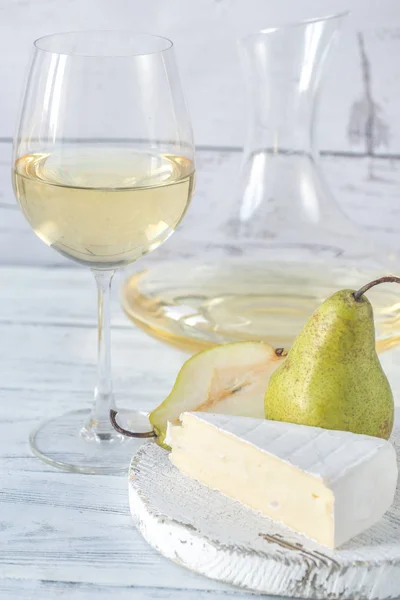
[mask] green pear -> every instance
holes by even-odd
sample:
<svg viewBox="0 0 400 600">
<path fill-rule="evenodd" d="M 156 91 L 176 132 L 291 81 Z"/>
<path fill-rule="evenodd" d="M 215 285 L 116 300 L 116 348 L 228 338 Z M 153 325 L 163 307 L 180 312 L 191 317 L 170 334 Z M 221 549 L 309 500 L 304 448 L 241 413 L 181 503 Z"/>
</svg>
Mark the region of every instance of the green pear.
<svg viewBox="0 0 400 600">
<path fill-rule="evenodd" d="M 364 434 L 388 439 L 392 431 L 394 416 L 394 403 L 391 388 L 378 358 L 375 347 L 375 333 L 372 306 L 363 293 L 378 283 L 400 281 L 394 277 L 384 277 L 368 284 L 356 292 L 352 290 L 341 290 L 329 297 L 314 313 L 295 340 L 284 362 L 271 376 L 265 396 L 265 417 L 269 419 Z"/>
<path fill-rule="evenodd" d="M 122 434 L 132 437 L 155 437 L 158 444 L 168 448 L 164 443 L 168 422 L 179 423 L 180 415 L 184 412 L 209 412 L 259 418 L 264 418 L 264 395 L 270 376 L 284 360 L 286 353 L 282 348 L 276 350 L 268 344 L 260 342 L 237 342 L 222 345 L 200 352 L 186 361 L 178 374 L 172 390 L 165 400 L 149 414 L 151 430 L 144 433 L 134 433 L 122 428 L 116 421 L 117 411 L 111 410 L 110 415 L 111 421 L 116 430 Z"/>
<path fill-rule="evenodd" d="M 260 342 L 239 342 L 221 345 L 198 353 L 185 362 L 178 375 L 172 390 L 166 399 L 150 413 L 149 419 L 160 445 L 165 446 L 164 441 L 168 422 L 179 423 L 182 412 L 206 412 L 264 418 L 264 395 L 271 373 L 276 370 L 286 354 L 282 349 L 276 350 L 270 345 Z"/>
</svg>

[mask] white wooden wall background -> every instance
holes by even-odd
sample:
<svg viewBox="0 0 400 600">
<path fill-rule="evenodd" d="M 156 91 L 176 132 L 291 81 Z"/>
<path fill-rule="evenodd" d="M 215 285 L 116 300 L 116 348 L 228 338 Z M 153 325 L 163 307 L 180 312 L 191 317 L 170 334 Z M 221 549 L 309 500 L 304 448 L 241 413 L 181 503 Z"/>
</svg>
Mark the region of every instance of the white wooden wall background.
<svg viewBox="0 0 400 600">
<path fill-rule="evenodd" d="M 400 89 L 400 64 L 397 58 L 400 44 L 400 8 L 397 0 L 251 0 L 148 0 L 136 2 L 127 0 L 0 0 L 0 37 L 1 41 L 0 74 L 4 89 L 1 99 L 0 137 L 12 137 L 25 69 L 33 39 L 52 32 L 94 28 L 107 29 L 124 28 L 157 33 L 171 38 L 175 44 L 198 144 L 216 146 L 241 146 L 245 124 L 243 91 L 234 41 L 238 36 L 273 24 L 338 12 L 348 8 L 353 12 L 343 28 L 340 41 L 331 59 L 321 102 L 319 135 L 321 148 L 328 151 L 364 152 L 365 143 L 354 145 L 349 140 L 348 129 L 351 112 L 355 102 L 368 102 L 357 34 L 362 34 L 371 78 L 371 95 L 388 130 L 388 143 L 376 149 L 381 153 L 400 154 L 400 120 L 397 108 Z"/>
<path fill-rule="evenodd" d="M 400 156 L 400 112 L 397 105 L 400 92 L 400 6 L 398 0 L 301 0 L 195 0 L 149 0 L 138 2 L 126 0 L 0 0 L 0 76 L 3 86 L 0 104 L 0 140 L 7 142 L 0 150 L 0 166 L 4 183 L 0 192 L 0 257 L 12 264 L 72 264 L 45 247 L 33 235 L 16 207 L 7 174 L 10 163 L 9 144 L 15 127 L 25 75 L 34 39 L 53 32 L 94 28 L 128 28 L 162 34 L 174 40 L 184 86 L 193 122 L 196 143 L 204 152 L 199 152 L 197 191 L 187 218 L 173 240 L 154 254 L 154 258 L 178 247 L 180 238 L 190 240 L 192 223 L 200 224 L 202 216 L 213 213 L 215 226 L 233 210 L 233 190 L 246 123 L 244 108 L 244 93 L 235 42 L 238 36 L 256 28 L 351 9 L 351 15 L 342 28 L 341 36 L 330 57 L 322 92 L 317 132 L 325 173 L 338 201 L 350 216 L 367 227 L 377 225 L 380 230 L 373 233 L 392 248 L 399 250 L 396 197 L 398 180 L 397 169 Z M 349 133 L 355 114 L 365 123 L 365 112 L 372 108 L 384 134 L 371 141 L 375 159 L 364 158 L 371 144 L 361 127 L 361 137 L 356 143 Z M 370 176 L 371 159 L 377 164 L 378 176 Z M 361 55 L 360 38 L 365 51 L 364 60 Z M 376 201 L 382 210 L 373 210 Z"/>
<path fill-rule="evenodd" d="M 235 47 L 236 36 L 276 23 L 317 16 L 350 8 L 352 12 L 328 66 L 321 102 L 318 132 L 319 144 L 324 152 L 322 165 L 339 204 L 370 235 L 399 252 L 400 246 L 400 110 L 398 106 L 400 91 L 400 0 L 245 0 L 0 0 L 0 80 L 3 86 L 0 101 L 0 311 L 0 600 L 111 598 L 141 600 L 230 600 L 250 597 L 189 573 L 157 556 L 131 528 L 125 477 L 92 477 L 55 472 L 31 456 L 27 442 L 28 432 L 40 418 L 90 404 L 95 368 L 95 294 L 90 275 L 55 253 L 36 239 L 16 207 L 10 184 L 11 143 L 25 71 L 34 38 L 57 31 L 126 28 L 166 35 L 174 40 L 198 146 L 198 180 L 196 196 L 181 228 L 167 244 L 154 254 L 154 259 L 185 251 L 193 229 L 203 219 L 205 237 L 229 215 L 233 201 L 231 180 L 237 169 L 245 126 L 243 89 Z M 113 344 L 115 385 L 118 399 L 126 406 L 151 408 L 167 394 L 185 355 L 160 344 L 134 329 L 119 310 L 115 293 Z M 372 107 L 383 126 L 383 143 L 372 140 L 374 157 L 366 156 L 369 146 L 364 134 L 356 144 L 348 134 L 355 108 L 362 112 Z M 396 395 L 400 399 L 399 351 L 384 354 L 383 360 Z M 364 71 L 360 51 L 360 38 L 365 48 Z M 370 88 L 365 75 L 365 64 L 370 74 Z"/>
</svg>

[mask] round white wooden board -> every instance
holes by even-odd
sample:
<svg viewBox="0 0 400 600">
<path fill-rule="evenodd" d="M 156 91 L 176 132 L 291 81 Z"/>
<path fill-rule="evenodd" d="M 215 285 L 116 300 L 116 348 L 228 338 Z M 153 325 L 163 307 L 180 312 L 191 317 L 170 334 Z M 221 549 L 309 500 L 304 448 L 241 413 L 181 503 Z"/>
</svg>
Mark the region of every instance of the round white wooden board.
<svg viewBox="0 0 400 600">
<path fill-rule="evenodd" d="M 335 551 L 316 544 L 261 515 L 181 474 L 168 459 L 168 452 L 149 442 L 142 447 L 132 461 L 130 469 L 130 505 L 133 518 L 147 542 L 170 559 L 198 573 L 257 592 L 286 596 L 327 600 L 380 600 L 400 597 L 400 484 L 397 490 L 395 501 L 380 523 Z M 400 425 L 398 420 L 392 439 L 399 459 L 400 447 Z"/>
</svg>

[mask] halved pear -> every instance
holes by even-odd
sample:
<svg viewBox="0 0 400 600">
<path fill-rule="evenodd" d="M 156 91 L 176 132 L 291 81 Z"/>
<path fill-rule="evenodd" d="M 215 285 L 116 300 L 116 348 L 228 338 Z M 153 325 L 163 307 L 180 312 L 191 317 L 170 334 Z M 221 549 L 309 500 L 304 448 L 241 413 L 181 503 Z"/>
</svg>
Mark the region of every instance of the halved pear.
<svg viewBox="0 0 400 600">
<path fill-rule="evenodd" d="M 186 411 L 209 412 L 259 418 L 264 419 L 264 397 L 270 377 L 282 362 L 287 353 L 282 349 L 276 349 L 263 342 L 238 342 L 221 345 L 198 353 L 185 362 L 178 375 L 171 393 L 150 415 L 149 419 L 159 444 L 165 446 L 164 441 L 168 422 L 179 423 L 179 416 Z"/>
</svg>

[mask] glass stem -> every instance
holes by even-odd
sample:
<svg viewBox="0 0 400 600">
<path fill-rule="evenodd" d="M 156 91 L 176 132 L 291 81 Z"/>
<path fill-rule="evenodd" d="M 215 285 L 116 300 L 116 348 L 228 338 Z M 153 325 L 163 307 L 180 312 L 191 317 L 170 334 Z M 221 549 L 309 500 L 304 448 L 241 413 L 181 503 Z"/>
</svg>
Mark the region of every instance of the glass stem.
<svg viewBox="0 0 400 600">
<path fill-rule="evenodd" d="M 95 403 L 88 422 L 82 431 L 82 436 L 99 441 L 112 441 L 119 436 L 112 427 L 109 418 L 110 409 L 115 409 L 115 402 L 112 389 L 111 364 L 110 308 L 111 300 L 111 285 L 115 270 L 98 270 L 92 269 L 96 281 L 98 294 L 98 348 L 97 381 L 94 394 Z"/>
<path fill-rule="evenodd" d="M 112 391 L 111 360 L 111 296 L 111 287 L 112 281 L 115 271 L 99 271 L 93 270 L 97 286 L 98 296 L 98 352 L 97 375 L 97 383 L 95 389 L 95 406 L 94 408 L 95 416 L 98 421 L 105 420 L 108 422 L 110 409 L 115 408 L 115 404 Z"/>
</svg>

